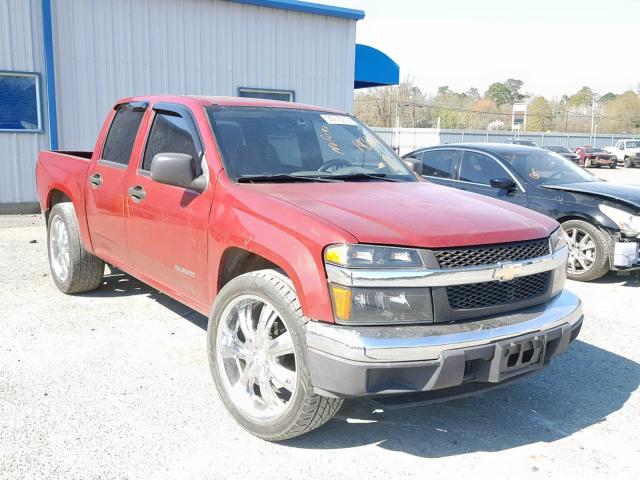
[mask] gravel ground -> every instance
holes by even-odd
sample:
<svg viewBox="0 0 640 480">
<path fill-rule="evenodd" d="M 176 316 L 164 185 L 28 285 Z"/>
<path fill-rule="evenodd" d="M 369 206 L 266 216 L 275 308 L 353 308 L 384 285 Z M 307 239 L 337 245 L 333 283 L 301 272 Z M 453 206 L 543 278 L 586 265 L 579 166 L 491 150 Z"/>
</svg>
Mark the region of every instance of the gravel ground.
<svg viewBox="0 0 640 480">
<path fill-rule="evenodd" d="M 58 292 L 49 276 L 43 223 L 39 216 L 0 216 L 0 306 L 0 478 L 124 479 L 227 478 L 408 478 L 476 477 L 507 478 L 637 478 L 640 467 L 640 394 L 639 303 L 640 276 L 609 276 L 591 284 L 568 283 L 568 288 L 584 298 L 586 320 L 580 337 L 566 353 L 540 374 L 506 387 L 475 397 L 430 406 L 380 412 L 365 401 L 347 401 L 335 419 L 310 435 L 278 444 L 264 442 L 242 431 L 227 414 L 215 392 L 207 364 L 205 339 L 206 319 L 134 279 L 117 272 L 107 275 L 105 284 L 96 292 L 69 297 Z M 640 168 L 632 179 L 624 170 L 593 172 L 640 184 Z"/>
</svg>

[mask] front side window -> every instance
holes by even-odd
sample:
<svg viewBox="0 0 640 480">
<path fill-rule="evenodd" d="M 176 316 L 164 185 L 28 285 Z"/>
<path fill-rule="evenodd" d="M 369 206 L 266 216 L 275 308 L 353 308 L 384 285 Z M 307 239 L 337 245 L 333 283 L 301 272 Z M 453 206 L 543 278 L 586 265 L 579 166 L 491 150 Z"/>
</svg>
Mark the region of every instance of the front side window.
<svg viewBox="0 0 640 480">
<path fill-rule="evenodd" d="M 422 170 L 422 174 L 428 176 L 445 179 L 451 179 L 453 176 L 453 171 L 458 160 L 462 154 L 462 150 L 431 150 L 423 152 L 422 159 L 423 168 Z"/>
<path fill-rule="evenodd" d="M 161 153 L 179 153 L 191 155 L 194 160 L 194 165 L 197 165 L 199 158 L 193 137 L 190 131 L 190 119 L 186 119 L 176 113 L 161 112 L 157 112 L 154 119 L 148 138 L 142 165 L 142 170 L 149 171 L 154 155 Z"/>
<path fill-rule="evenodd" d="M 221 151 L 227 174 L 235 181 L 271 181 L 277 177 L 277 181 L 416 181 L 415 177 L 392 150 L 356 119 L 347 115 L 321 112 L 322 111 L 266 107 L 209 107 L 207 110 L 218 145 Z"/>
<path fill-rule="evenodd" d="M 35 73 L 0 72 L 0 130 L 23 131 L 41 131 L 40 93 L 39 78 Z"/>
<path fill-rule="evenodd" d="M 128 165 L 139 127 L 145 112 L 139 109 L 129 108 L 125 106 L 118 109 L 118 110 L 112 121 L 104 146 L 101 159 L 124 165 Z"/>
<path fill-rule="evenodd" d="M 470 151 L 465 151 L 462 160 L 460 171 L 460 180 L 485 185 L 490 185 L 491 180 L 508 177 L 507 172 L 493 159 L 483 154 Z"/>
</svg>

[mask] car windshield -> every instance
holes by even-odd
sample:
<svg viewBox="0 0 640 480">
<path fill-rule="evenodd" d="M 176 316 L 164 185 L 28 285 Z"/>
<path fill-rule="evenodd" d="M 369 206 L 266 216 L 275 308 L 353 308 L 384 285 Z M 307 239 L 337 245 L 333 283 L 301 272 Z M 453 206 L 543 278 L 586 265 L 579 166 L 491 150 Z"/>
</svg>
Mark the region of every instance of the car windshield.
<svg viewBox="0 0 640 480">
<path fill-rule="evenodd" d="M 502 155 L 508 163 L 522 176 L 535 183 L 542 185 L 553 185 L 573 183 L 598 181 L 598 179 L 593 175 L 556 153 L 540 149 L 536 151 L 518 152 L 506 153 Z"/>
<path fill-rule="evenodd" d="M 572 153 L 567 147 L 559 146 L 548 146 L 550 147 L 546 147 L 546 149 L 554 152 L 561 153 Z"/>
<path fill-rule="evenodd" d="M 235 181 L 244 182 L 363 181 L 417 181 L 414 175 L 396 154 L 367 128 L 351 116 L 311 110 L 265 107 L 208 107 L 207 111 L 220 149 L 227 174 Z"/>
<path fill-rule="evenodd" d="M 601 148 L 587 148 L 587 153 L 604 153 L 604 154 L 608 153 L 608 152 Z"/>
</svg>

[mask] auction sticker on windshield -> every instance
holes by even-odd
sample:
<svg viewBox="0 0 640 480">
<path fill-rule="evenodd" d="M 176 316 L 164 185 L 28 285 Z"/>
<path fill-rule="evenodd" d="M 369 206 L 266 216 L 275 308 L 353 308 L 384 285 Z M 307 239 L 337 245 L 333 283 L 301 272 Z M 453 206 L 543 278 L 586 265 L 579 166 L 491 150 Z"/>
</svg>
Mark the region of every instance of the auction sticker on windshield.
<svg viewBox="0 0 640 480">
<path fill-rule="evenodd" d="M 321 118 L 327 123 L 333 125 L 350 125 L 357 126 L 356 122 L 350 117 L 342 115 L 320 114 Z"/>
</svg>

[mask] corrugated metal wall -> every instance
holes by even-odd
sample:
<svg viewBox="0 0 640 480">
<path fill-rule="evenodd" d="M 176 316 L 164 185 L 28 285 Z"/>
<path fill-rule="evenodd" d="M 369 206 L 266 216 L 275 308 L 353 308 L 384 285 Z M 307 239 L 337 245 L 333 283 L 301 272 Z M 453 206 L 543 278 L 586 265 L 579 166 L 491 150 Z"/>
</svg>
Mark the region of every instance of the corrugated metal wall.
<svg viewBox="0 0 640 480">
<path fill-rule="evenodd" d="M 0 70 L 37 72 L 41 75 L 42 117 L 46 120 L 46 95 L 44 83 L 44 62 L 41 17 L 40 0 L 0 0 Z M 34 202 L 36 198 L 34 175 L 34 168 L 38 150 L 42 148 L 48 148 L 48 135 L 44 133 L 0 132 L 0 203 L 13 203 Z"/>
<path fill-rule="evenodd" d="M 93 149 L 97 133 L 110 106 L 120 97 L 157 93 L 236 95 L 238 87 L 250 87 L 295 90 L 296 101 L 352 110 L 356 22 L 351 20 L 240 4 L 219 0 L 55 0 L 53 16 L 60 148 Z"/>
</svg>

